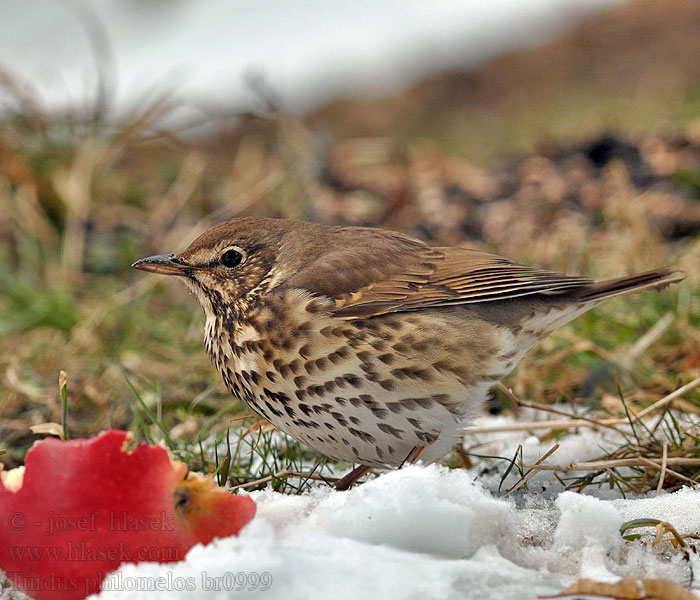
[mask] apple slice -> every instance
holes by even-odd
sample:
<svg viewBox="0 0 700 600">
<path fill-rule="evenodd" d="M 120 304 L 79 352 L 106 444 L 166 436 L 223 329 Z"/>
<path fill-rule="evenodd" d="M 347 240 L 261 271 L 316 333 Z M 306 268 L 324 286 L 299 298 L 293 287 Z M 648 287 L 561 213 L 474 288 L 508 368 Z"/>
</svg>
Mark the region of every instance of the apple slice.
<svg viewBox="0 0 700 600">
<path fill-rule="evenodd" d="M 38 442 L 27 454 L 24 467 L 0 473 L 0 567 L 14 584 L 38 600 L 62 600 L 82 598 L 99 590 L 104 577 L 122 563 L 147 561 L 170 562 L 182 560 L 189 549 L 197 543 L 208 544 L 213 538 L 234 535 L 253 518 L 257 507 L 249 497 L 233 495 L 216 485 L 211 478 L 188 472 L 185 464 L 171 460 L 166 448 L 142 444 L 130 451 L 133 440 L 128 432 L 110 430 L 93 439 L 62 441 L 51 437 Z"/>
</svg>

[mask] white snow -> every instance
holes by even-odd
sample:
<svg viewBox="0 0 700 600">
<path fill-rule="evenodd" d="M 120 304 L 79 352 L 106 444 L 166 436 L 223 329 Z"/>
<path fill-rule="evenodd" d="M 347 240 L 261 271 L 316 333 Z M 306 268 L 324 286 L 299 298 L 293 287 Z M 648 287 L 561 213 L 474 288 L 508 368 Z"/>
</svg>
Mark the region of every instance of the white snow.
<svg viewBox="0 0 700 600">
<path fill-rule="evenodd" d="M 689 561 L 667 544 L 651 547 L 652 531 L 642 541 L 626 542 L 618 530 L 625 520 L 648 517 L 669 521 L 681 534 L 700 532 L 700 493 L 687 488 L 657 497 L 622 499 L 617 491 L 591 486 L 582 494 L 565 491 L 550 471 L 542 471 L 530 480 L 528 487 L 505 498 L 496 493 L 505 465 L 494 459 L 500 473 L 491 472 L 483 462 L 470 470 L 416 465 L 385 473 L 347 492 L 336 492 L 321 484 L 301 496 L 283 495 L 270 490 L 251 493 L 259 508 L 255 519 L 236 537 L 218 540 L 207 547 L 195 546 L 182 563 L 126 565 L 110 577 L 110 590 L 101 592 L 99 599 L 192 598 L 196 599 L 261 597 L 287 599 L 410 598 L 534 600 L 538 595 L 557 594 L 581 576 L 611 583 L 628 574 L 649 578 L 664 578 L 687 585 L 700 568 L 700 559 L 691 551 Z M 560 447 L 545 464 L 567 464 L 599 457 L 601 448 L 614 443 L 615 432 L 580 431 L 559 440 Z M 522 443 L 524 462 L 533 462 L 554 445 L 520 433 L 476 435 L 490 453 L 511 457 Z M 144 585 L 158 577 L 188 579 L 193 590 L 137 591 L 123 589 L 139 581 Z M 264 574 L 270 589 L 247 589 Z M 512 473 L 501 486 L 504 491 L 521 476 Z M 481 424 L 492 424 L 506 419 L 484 418 Z M 236 580 L 245 588 L 236 592 Z"/>
<path fill-rule="evenodd" d="M 260 76 L 280 104 L 289 110 L 304 110 L 333 97 L 388 93 L 437 69 L 472 63 L 514 47 L 536 42 L 600 8 L 613 5 L 621 0 L 471 0 L 463 3 L 452 0 L 352 0 L 207 0 L 203 3 L 184 0 L 3 0 L 0 6 L 0 67 L 26 80 L 38 93 L 38 100 L 50 107 L 91 106 L 100 75 L 106 87 L 107 100 L 120 114 L 131 109 L 147 92 L 175 90 L 178 97 L 204 109 L 239 110 L 258 104 L 249 84 L 250 76 Z"/>
<path fill-rule="evenodd" d="M 259 508 L 256 516 L 237 537 L 215 540 L 210 546 L 195 546 L 181 563 L 124 565 L 105 581 L 99 600 L 261 598 L 293 600 L 378 598 L 535 600 L 538 596 L 559 593 L 581 576 L 609 583 L 630 574 L 646 578 L 665 578 L 687 586 L 695 573 L 700 573 L 700 558 L 691 550 L 688 561 L 667 543 L 652 548 L 653 529 L 634 531 L 646 533 L 641 541 L 627 542 L 621 537 L 619 527 L 625 521 L 644 517 L 668 521 L 682 534 L 700 533 L 700 492 L 685 488 L 671 494 L 623 499 L 617 490 L 589 485 L 582 494 L 566 491 L 550 470 L 536 473 L 527 486 L 504 498 L 503 493 L 521 477 L 516 469 L 501 483 L 507 461 L 495 458 L 481 461 L 469 470 L 432 465 L 414 465 L 381 474 L 347 492 L 336 492 L 320 482 L 303 495 L 287 495 L 268 490 L 251 493 Z M 512 457 L 522 444 L 524 463 L 534 462 L 555 444 L 521 432 L 468 434 L 464 445 L 486 455 Z M 601 457 L 602 448 L 619 446 L 620 434 L 609 430 L 600 432 L 582 430 L 559 439 L 559 448 L 544 464 L 561 466 Z M 483 417 L 478 425 L 509 424 L 509 418 Z M 532 420 L 533 415 L 524 410 L 521 419 Z"/>
</svg>

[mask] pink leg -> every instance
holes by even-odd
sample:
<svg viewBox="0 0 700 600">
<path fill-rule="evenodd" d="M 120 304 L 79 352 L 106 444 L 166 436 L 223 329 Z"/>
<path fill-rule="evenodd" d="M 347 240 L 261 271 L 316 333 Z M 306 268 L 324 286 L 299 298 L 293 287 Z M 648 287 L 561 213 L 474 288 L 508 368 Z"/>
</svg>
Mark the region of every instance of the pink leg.
<svg viewBox="0 0 700 600">
<path fill-rule="evenodd" d="M 338 491 L 344 491 L 349 489 L 356 483 L 358 479 L 371 470 L 371 466 L 360 465 L 346 475 L 335 483 L 335 489 Z"/>
<path fill-rule="evenodd" d="M 399 468 L 403 467 L 406 463 L 412 464 L 416 462 L 420 457 L 424 451 L 428 446 L 416 446 L 411 450 L 399 467 Z"/>
<path fill-rule="evenodd" d="M 349 489 L 366 473 L 372 468 L 361 464 L 335 483 L 335 489 L 338 491 L 344 491 Z M 417 446 L 412 449 L 398 468 L 402 467 L 407 463 L 411 464 L 416 462 L 420 457 L 429 444 L 424 446 Z"/>
</svg>

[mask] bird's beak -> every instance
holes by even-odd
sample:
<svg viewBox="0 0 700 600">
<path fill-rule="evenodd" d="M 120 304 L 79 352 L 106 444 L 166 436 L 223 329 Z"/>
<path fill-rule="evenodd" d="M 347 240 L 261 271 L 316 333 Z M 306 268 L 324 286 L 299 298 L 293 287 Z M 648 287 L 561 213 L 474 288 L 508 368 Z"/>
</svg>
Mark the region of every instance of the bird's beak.
<svg viewBox="0 0 700 600">
<path fill-rule="evenodd" d="M 188 275 L 188 267 L 179 261 L 174 254 L 167 255 L 156 255 L 143 258 L 130 265 L 134 268 L 154 273 L 168 275 L 177 275 L 184 276 Z"/>
</svg>

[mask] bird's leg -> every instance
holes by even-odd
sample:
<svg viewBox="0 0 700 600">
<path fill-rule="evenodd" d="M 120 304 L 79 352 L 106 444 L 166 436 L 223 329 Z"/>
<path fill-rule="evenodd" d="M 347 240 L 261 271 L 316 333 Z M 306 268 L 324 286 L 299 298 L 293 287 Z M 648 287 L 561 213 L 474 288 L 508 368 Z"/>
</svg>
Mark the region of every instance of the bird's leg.
<svg viewBox="0 0 700 600">
<path fill-rule="evenodd" d="M 349 489 L 356 483 L 358 479 L 371 470 L 371 467 L 364 465 L 360 465 L 340 479 L 335 484 L 335 489 L 338 491 L 344 491 Z"/>
<path fill-rule="evenodd" d="M 335 489 L 338 491 L 344 491 L 349 489 L 365 474 L 372 469 L 370 466 L 360 465 L 347 474 L 335 483 Z M 411 464 L 416 462 L 420 457 L 429 444 L 424 446 L 417 446 L 413 448 L 399 466 L 400 469 L 407 463 Z"/>
<path fill-rule="evenodd" d="M 338 491 L 344 491 L 349 489 L 356 483 L 358 479 L 371 470 L 370 466 L 360 465 L 346 475 L 335 483 L 335 489 Z M 406 464 L 414 464 L 421 456 L 427 447 L 433 443 L 431 442 L 425 445 L 413 447 L 406 457 L 398 467 L 400 469 Z"/>
<path fill-rule="evenodd" d="M 417 446 L 411 449 L 409 453 L 400 465 L 399 468 L 401 468 L 407 463 L 412 464 L 416 462 L 420 457 L 424 451 L 428 447 L 427 446 Z"/>
</svg>

